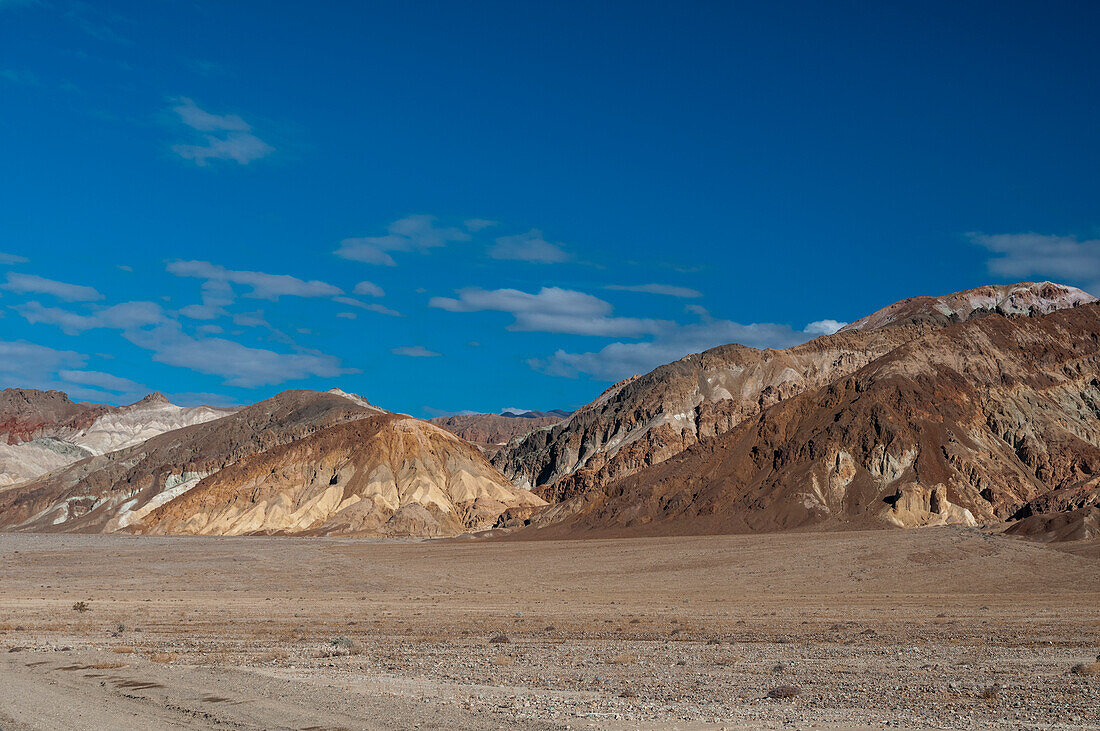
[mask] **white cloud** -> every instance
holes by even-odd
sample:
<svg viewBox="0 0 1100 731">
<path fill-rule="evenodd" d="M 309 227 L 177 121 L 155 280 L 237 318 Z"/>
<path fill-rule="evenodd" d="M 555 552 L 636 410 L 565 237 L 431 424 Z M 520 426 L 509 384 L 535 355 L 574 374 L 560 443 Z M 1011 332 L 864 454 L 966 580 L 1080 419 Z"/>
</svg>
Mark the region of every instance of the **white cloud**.
<svg viewBox="0 0 1100 731">
<path fill-rule="evenodd" d="M 702 293 L 697 290 L 680 286 L 651 283 L 652 284 L 634 285 L 629 286 L 623 285 L 607 285 L 605 289 L 611 290 L 655 294 L 683 298 L 694 298 L 703 297 Z"/>
<path fill-rule="evenodd" d="M 425 215 L 413 215 L 393 222 L 387 228 L 387 234 L 382 236 L 344 239 L 334 253 L 341 258 L 367 263 L 394 266 L 396 263 L 389 252 L 420 252 L 444 246 L 452 242 L 470 241 L 470 234 L 457 228 L 435 226 L 435 216 Z"/>
<path fill-rule="evenodd" d="M 492 220 L 475 218 L 464 220 L 464 225 L 470 232 L 477 232 L 490 227 L 496 226 L 499 222 Z"/>
<path fill-rule="evenodd" d="M 369 281 L 360 281 L 354 288 L 354 294 L 359 295 L 363 295 L 375 297 L 381 297 L 385 296 L 384 290 L 379 286 Z"/>
<path fill-rule="evenodd" d="M 365 309 L 388 316 L 399 317 L 403 316 L 400 312 L 379 304 L 370 304 L 365 306 Z"/>
<path fill-rule="evenodd" d="M 173 275 L 183 277 L 192 277 L 214 282 L 239 284 L 252 288 L 245 296 L 260 299 L 276 300 L 282 296 L 315 297 L 330 297 L 343 294 L 341 289 L 326 282 L 315 280 L 306 281 L 289 275 L 278 275 L 255 271 L 237 271 L 205 261 L 180 261 L 169 262 L 167 269 Z M 221 293 L 225 294 L 225 288 L 221 288 Z"/>
<path fill-rule="evenodd" d="M 696 353 L 721 345 L 734 343 L 757 348 L 785 348 L 805 342 L 812 335 L 806 331 L 797 331 L 787 325 L 772 323 L 743 324 L 711 317 L 705 308 L 690 305 L 688 309 L 699 316 L 699 322 L 684 324 L 669 322 L 648 341 L 627 343 L 621 342 L 612 343 L 597 351 L 576 353 L 559 350 L 549 357 L 529 359 L 528 364 L 534 369 L 550 375 L 572 377 L 587 375 L 598 379 L 615 381 L 639 373 L 645 373 L 660 365 L 678 360 L 689 354 Z"/>
<path fill-rule="evenodd" d="M 0 265 L 10 266 L 29 262 L 28 258 L 21 256 L 0 252 Z"/>
<path fill-rule="evenodd" d="M 849 323 L 830 319 L 815 321 L 810 323 L 804 328 L 803 332 L 814 335 L 831 335 Z"/>
<path fill-rule="evenodd" d="M 434 297 L 429 301 L 429 306 L 454 312 L 496 311 L 510 313 L 515 319 L 508 329 L 515 331 L 538 331 L 555 333 L 619 337 L 636 337 L 659 332 L 669 324 L 665 321 L 611 316 L 613 308 L 608 302 L 582 292 L 552 287 L 544 288 L 537 293 L 528 293 L 513 289 L 486 290 L 479 288 L 467 288 L 457 291 L 458 298 Z"/>
<path fill-rule="evenodd" d="M 1081 284 L 1093 295 L 1100 295 L 1100 239 L 1081 240 L 1074 236 L 1062 236 L 1031 233 L 987 235 L 980 233 L 968 233 L 969 240 L 1000 256 L 988 260 L 988 268 L 992 274 L 1013 279 L 1046 277 Z"/>
<path fill-rule="evenodd" d="M 424 357 L 440 357 L 441 353 L 430 350 L 422 346 L 406 346 L 404 347 L 398 347 L 391 349 L 392 353 L 397 355 L 417 358 Z"/>
<path fill-rule="evenodd" d="M 61 308 L 47 307 L 36 301 L 12 307 L 29 322 L 33 324 L 43 323 L 59 326 L 66 334 L 75 335 L 88 330 L 101 328 L 114 329 L 123 329 L 138 328 L 165 322 L 166 318 L 160 306 L 153 302 L 143 301 L 126 302 L 97 310 L 87 315 L 78 314 Z"/>
<path fill-rule="evenodd" d="M 6 284 L 0 286 L 0 288 L 19 293 L 49 294 L 65 301 L 93 301 L 103 299 L 103 295 L 93 288 L 87 286 L 70 284 L 45 278 L 36 275 L 8 272 Z"/>
<path fill-rule="evenodd" d="M 83 367 L 87 359 L 84 355 L 71 351 L 54 349 L 25 341 L 0 341 L 0 384 L 13 387 L 51 387 L 52 382 L 49 376 L 61 368 Z"/>
<path fill-rule="evenodd" d="M 357 319 L 357 315 L 355 313 L 347 312 L 341 312 L 336 315 L 337 318 L 350 319 L 352 320 Z"/>
<path fill-rule="evenodd" d="M 504 236 L 497 238 L 494 246 L 490 247 L 489 252 L 490 257 L 497 259 L 510 260 L 517 260 L 542 263 L 560 263 L 570 259 L 571 255 L 559 244 L 546 241 L 541 230 L 533 229 L 526 233 L 512 236 Z"/>
<path fill-rule="evenodd" d="M 182 123 L 191 129 L 202 133 L 202 144 L 176 144 L 171 149 L 183 158 L 193 160 L 197 165 L 204 166 L 211 160 L 232 160 L 244 165 L 271 154 L 275 149 L 251 133 L 251 127 L 238 115 L 216 115 L 203 110 L 191 99 L 182 97 L 175 100 L 174 111 Z"/>
<path fill-rule="evenodd" d="M 64 381 L 85 386 L 89 386 L 113 393 L 134 395 L 147 392 L 147 388 L 132 380 L 115 376 L 105 372 L 62 369 L 57 373 Z"/>
<path fill-rule="evenodd" d="M 371 304 L 362 302 L 353 298 L 340 296 L 333 298 L 335 302 L 386 315 L 393 316 L 401 316 L 401 313 L 377 303 Z"/>
<path fill-rule="evenodd" d="M 123 336 L 136 346 L 152 352 L 154 361 L 221 377 L 226 385 L 250 388 L 306 378 L 312 376 L 330 378 L 358 371 L 341 367 L 338 357 L 310 352 L 284 353 L 245 346 L 239 343 L 221 338 L 195 338 L 183 332 L 177 323 L 171 322 L 149 329 L 123 331 Z"/>
</svg>

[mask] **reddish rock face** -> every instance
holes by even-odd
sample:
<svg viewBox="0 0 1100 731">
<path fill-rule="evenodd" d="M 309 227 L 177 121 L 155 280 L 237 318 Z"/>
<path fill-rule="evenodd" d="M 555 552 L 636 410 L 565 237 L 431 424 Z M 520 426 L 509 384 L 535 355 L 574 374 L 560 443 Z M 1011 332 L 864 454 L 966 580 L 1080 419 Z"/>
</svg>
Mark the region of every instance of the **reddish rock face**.
<svg viewBox="0 0 1100 731">
<path fill-rule="evenodd" d="M 67 431 L 77 431 L 87 427 L 99 416 L 117 407 L 72 402 L 65 393 L 58 391 L 43 391 L 32 389 L 5 389 L 0 392 L 0 440 L 8 444 L 17 444 L 48 436 L 54 436 Z"/>
<path fill-rule="evenodd" d="M 1100 474 L 1100 305 L 1091 304 L 1036 317 L 987 317 L 949 326 L 927 329 L 858 369 L 765 408 L 718 437 L 704 440 L 662 463 L 609 483 L 593 482 L 578 489 L 540 523 L 562 522 L 547 533 L 687 533 L 767 531 L 816 525 L 861 526 L 910 526 L 1004 520 L 1028 514 L 1046 515 L 1059 510 L 1078 510 L 1086 529 L 1096 503 L 1095 476 Z"/>
<path fill-rule="evenodd" d="M 898 302 L 831 335 L 785 350 L 757 350 L 737 345 L 721 346 L 622 381 L 557 426 L 536 432 L 501 449 L 493 458 L 494 465 L 517 484 L 528 486 L 553 503 L 660 463 L 701 440 L 722 434 L 777 403 L 843 378 L 907 342 L 952 323 L 987 316 L 1007 317 L 1040 315 L 1093 302 L 1094 298 L 1079 289 L 1046 282 L 987 286 L 940 297 L 918 297 Z"/>
</svg>

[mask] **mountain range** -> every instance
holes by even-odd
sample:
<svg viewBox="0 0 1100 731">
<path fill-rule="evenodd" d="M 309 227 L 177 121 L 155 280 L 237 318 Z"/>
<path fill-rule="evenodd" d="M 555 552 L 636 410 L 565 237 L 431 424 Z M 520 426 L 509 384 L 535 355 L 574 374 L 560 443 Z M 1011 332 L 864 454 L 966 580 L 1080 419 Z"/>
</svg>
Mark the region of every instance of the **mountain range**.
<svg viewBox="0 0 1100 731">
<path fill-rule="evenodd" d="M 575 412 L 464 414 L 425 421 L 388 412 L 346 391 L 289 391 L 244 408 L 177 407 L 157 393 L 124 408 L 72 402 L 61 392 L 9 389 L 0 393 L 0 525 L 3 530 L 232 535 L 247 534 L 453 536 L 496 528 L 490 535 L 530 538 L 918 527 L 950 524 L 1003 526 L 1012 534 L 1049 541 L 1097 537 L 1100 516 L 1100 303 L 1079 289 L 1048 282 L 1024 283 L 902 300 L 808 343 L 781 350 L 722 345 L 617 383 Z"/>
</svg>

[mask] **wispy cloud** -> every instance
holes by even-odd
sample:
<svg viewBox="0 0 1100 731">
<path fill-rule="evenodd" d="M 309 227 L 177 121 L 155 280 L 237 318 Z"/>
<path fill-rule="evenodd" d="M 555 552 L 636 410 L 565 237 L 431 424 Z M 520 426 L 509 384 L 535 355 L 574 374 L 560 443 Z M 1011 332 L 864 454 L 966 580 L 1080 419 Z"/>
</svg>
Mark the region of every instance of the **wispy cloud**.
<svg viewBox="0 0 1100 731">
<path fill-rule="evenodd" d="M 652 284 L 634 285 L 608 285 L 604 288 L 610 290 L 653 294 L 684 298 L 698 298 L 704 296 L 697 290 L 680 286 L 651 283 Z"/>
<path fill-rule="evenodd" d="M 221 282 L 239 284 L 251 288 L 244 296 L 258 299 L 277 300 L 280 296 L 315 297 L 331 297 L 343 294 L 343 290 L 326 282 L 315 280 L 306 281 L 289 275 L 271 274 L 255 271 L 230 270 L 225 267 L 205 261 L 175 261 L 167 264 L 167 271 L 175 276 L 200 278 L 212 282 Z"/>
<path fill-rule="evenodd" d="M 0 252 L 0 265 L 10 266 L 29 262 L 30 261 L 27 257 Z"/>
<path fill-rule="evenodd" d="M 137 301 L 122 303 L 97 310 L 87 315 L 56 307 L 47 307 L 36 301 L 31 301 L 12 308 L 32 324 L 50 324 L 58 327 L 67 334 L 74 335 L 93 329 L 122 329 L 137 328 L 162 323 L 167 320 L 160 306 L 156 303 L 145 301 Z"/>
<path fill-rule="evenodd" d="M 489 250 L 489 256 L 496 259 L 509 260 L 516 260 L 541 263 L 561 263 L 569 260 L 573 257 L 563 248 L 561 244 L 548 242 L 540 230 L 532 229 L 526 233 L 517 235 L 498 237 L 494 245 Z"/>
<path fill-rule="evenodd" d="M 477 287 L 458 290 L 458 298 L 432 297 L 429 306 L 454 312 L 471 312 L 492 311 L 510 313 L 515 319 L 507 328 L 514 331 L 536 331 L 579 335 L 636 337 L 659 332 L 666 327 L 665 321 L 612 316 L 612 304 L 586 293 L 554 287 L 543 288 L 535 294 L 513 289 L 485 290 Z"/>
<path fill-rule="evenodd" d="M 146 387 L 134 381 L 107 373 L 98 371 L 91 371 L 62 369 L 57 373 L 61 378 L 68 382 L 85 386 L 89 386 L 117 394 L 136 395 L 149 392 Z"/>
<path fill-rule="evenodd" d="M 354 288 L 354 294 L 376 297 L 381 297 L 385 296 L 384 290 L 379 286 L 369 281 L 360 281 Z"/>
<path fill-rule="evenodd" d="M 150 329 L 130 330 L 123 333 L 124 337 L 136 346 L 152 352 L 154 361 L 224 378 L 225 385 L 249 388 L 282 383 L 314 376 L 329 378 L 357 372 L 353 369 L 343 368 L 338 357 L 312 352 L 284 353 L 246 346 L 231 340 L 216 337 L 196 338 L 184 333 L 177 323 L 171 322 Z"/>
<path fill-rule="evenodd" d="M 251 128 L 240 116 L 234 114 L 218 115 L 203 110 L 191 98 L 181 97 L 174 101 L 173 109 L 182 124 L 196 132 L 202 133 L 202 144 L 178 144 L 171 147 L 175 153 L 186 159 L 193 160 L 197 165 L 204 166 L 211 160 L 232 160 L 244 165 L 273 153 L 275 149 L 252 133 Z"/>
<path fill-rule="evenodd" d="M 470 234 L 458 228 L 437 226 L 435 217 L 428 215 L 414 215 L 392 222 L 387 228 L 387 233 L 381 236 L 354 238 L 349 238 L 342 241 L 334 253 L 339 257 L 364 263 L 393 266 L 397 264 L 389 252 L 421 252 L 434 248 L 442 247 L 452 242 L 462 242 L 471 240 Z"/>
<path fill-rule="evenodd" d="M 343 304 L 374 312 L 391 316 L 401 316 L 401 313 L 377 303 L 368 304 L 352 298 L 342 296 L 333 298 L 333 301 Z"/>
<path fill-rule="evenodd" d="M 597 351 L 576 353 L 558 350 L 551 357 L 530 359 L 527 363 L 536 370 L 551 375 L 569 377 L 587 375 L 597 379 L 615 381 L 635 374 L 647 372 L 660 365 L 678 360 L 689 354 L 700 352 L 723 344 L 734 343 L 760 348 L 785 348 L 804 342 L 811 337 L 809 333 L 795 330 L 787 325 L 768 323 L 743 324 L 704 316 L 699 322 L 687 324 L 670 323 L 650 341 L 629 343 L 615 342 Z"/>
<path fill-rule="evenodd" d="M 971 241 L 997 255 L 988 261 L 988 268 L 991 274 L 1014 279 L 1049 277 L 1060 281 L 1080 284 L 1093 295 L 1100 295 L 1100 239 L 1082 240 L 1074 236 L 1048 235 L 1033 233 L 1001 234 L 991 235 L 973 232 L 967 235 Z"/>
<path fill-rule="evenodd" d="M 426 357 L 438 357 L 442 354 L 431 350 L 421 346 L 405 346 L 391 349 L 392 353 L 397 355 L 417 358 Z"/>
<path fill-rule="evenodd" d="M 18 293 L 29 294 L 47 294 L 66 301 L 75 302 L 88 302 L 103 299 L 103 295 L 93 288 L 88 286 L 71 284 L 49 279 L 36 275 L 8 272 L 6 282 L 0 288 Z"/>
<path fill-rule="evenodd" d="M 5 386 L 43 387 L 49 377 L 60 368 L 74 368 L 83 366 L 86 362 L 86 356 L 72 351 L 55 349 L 22 340 L 16 341 L 0 341 L 0 382 Z"/>
</svg>

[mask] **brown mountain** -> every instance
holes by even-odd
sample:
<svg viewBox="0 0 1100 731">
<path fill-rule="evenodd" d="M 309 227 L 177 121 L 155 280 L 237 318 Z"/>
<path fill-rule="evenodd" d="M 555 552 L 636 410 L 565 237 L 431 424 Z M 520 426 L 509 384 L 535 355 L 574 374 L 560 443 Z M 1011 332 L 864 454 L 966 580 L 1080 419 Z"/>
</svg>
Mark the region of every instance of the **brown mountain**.
<svg viewBox="0 0 1100 731">
<path fill-rule="evenodd" d="M 481 449 L 484 453 L 492 455 L 513 439 L 527 435 L 533 431 L 557 424 L 568 415 L 564 412 L 529 412 L 521 414 L 463 414 L 429 419 L 432 423 L 456 435 Z"/>
<path fill-rule="evenodd" d="M 1067 509 L 1079 511 L 1080 533 L 1095 523 L 1096 488 L 1100 467 L 1100 304 L 1088 304 L 1035 317 L 986 317 L 926 330 L 853 372 L 768 407 L 723 435 L 705 440 L 658 465 L 606 485 L 595 485 L 536 516 L 535 524 L 562 523 L 547 534 L 593 531 L 639 533 L 749 532 L 816 526 L 909 526 L 1030 518 L 1033 532 L 1066 530 L 1053 516 Z"/>
<path fill-rule="evenodd" d="M 139 444 L 106 454 L 87 457 L 69 466 L 0 493 L 0 528 L 81 531 L 96 531 L 126 526 L 126 514 L 142 509 L 152 501 L 162 501 L 179 492 L 183 484 L 229 466 L 250 455 L 305 437 L 325 427 L 381 413 L 379 409 L 340 394 L 308 391 L 288 391 L 217 420 L 169 431 Z"/>
<path fill-rule="evenodd" d="M 213 422 L 177 429 L 122 450 L 91 457 L 0 494 L 0 527 L 12 530 L 107 532 L 118 531 L 231 535 L 258 533 L 306 534 L 451 535 L 490 526 L 504 509 L 541 506 L 542 500 L 509 484 L 470 444 L 431 424 L 404 416 L 385 413 L 358 396 L 335 390 L 330 392 L 288 391 Z"/>
<path fill-rule="evenodd" d="M 336 534 L 443 536 L 491 527 L 496 518 L 508 508 L 541 506 L 544 502 L 528 492 L 516 489 L 494 470 L 473 446 L 428 422 L 388 413 L 328 428 L 310 436 L 244 459 L 199 481 L 191 490 L 150 512 L 134 525 L 140 532 L 233 535 L 259 533 Z"/>
<path fill-rule="evenodd" d="M 950 323 L 988 315 L 1008 316 L 1041 314 L 1093 301 L 1091 296 L 1076 288 L 1046 282 L 982 287 L 942 297 L 920 297 L 896 303 L 833 334 L 786 350 L 759 350 L 731 344 L 693 355 L 616 384 L 556 427 L 535 432 L 501 449 L 492 463 L 517 485 L 528 487 L 551 502 L 561 501 L 668 459 L 703 439 L 719 435 L 780 401 L 833 382 L 858 370 L 903 344 Z"/>
<path fill-rule="evenodd" d="M 167 431 L 212 420 L 231 413 L 236 409 L 204 406 L 182 407 L 173 405 L 162 394 L 154 393 L 129 406 L 109 406 L 73 402 L 63 392 L 26 389 L 7 389 L 0 392 L 0 470 L 0 489 L 36 478 L 49 471 L 59 469 L 89 456 L 105 453 L 137 444 Z"/>
</svg>

